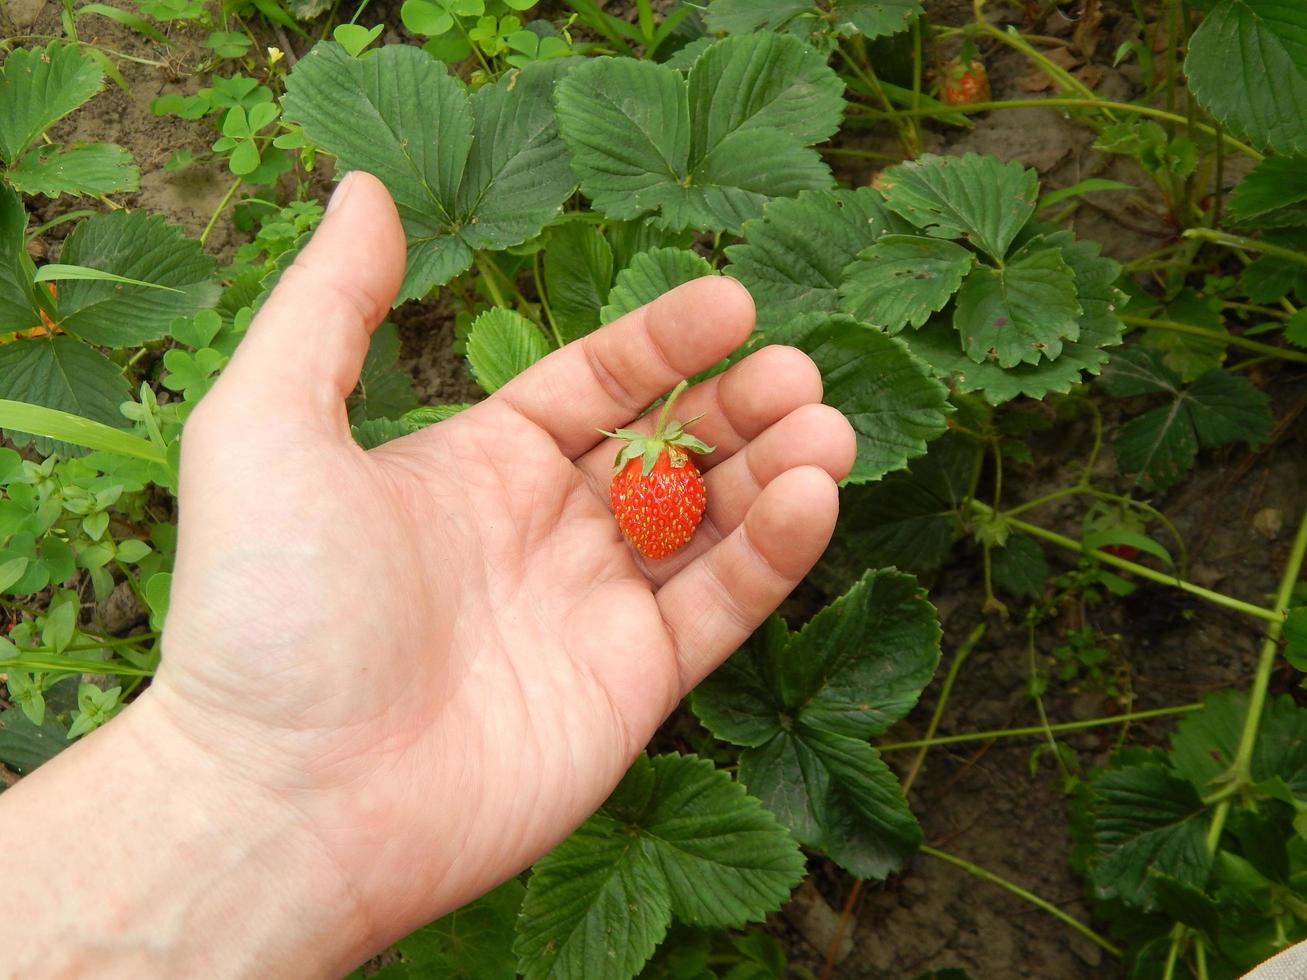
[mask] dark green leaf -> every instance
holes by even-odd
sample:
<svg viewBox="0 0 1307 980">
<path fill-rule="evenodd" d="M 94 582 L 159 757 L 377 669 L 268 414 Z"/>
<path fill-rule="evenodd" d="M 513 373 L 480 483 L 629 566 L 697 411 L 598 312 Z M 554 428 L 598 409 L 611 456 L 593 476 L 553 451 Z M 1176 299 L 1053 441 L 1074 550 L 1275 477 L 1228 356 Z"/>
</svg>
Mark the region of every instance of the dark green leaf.
<svg viewBox="0 0 1307 980">
<path fill-rule="evenodd" d="M 909 230 L 905 222 L 885 210 L 879 192 L 865 187 L 854 191 L 804 192 L 794 199 L 779 199 L 768 205 L 762 218 L 749 221 L 743 228 L 745 242 L 727 247 L 728 273 L 743 282 L 756 300 L 759 329 L 785 324 L 798 315 L 836 311 L 839 307 L 838 292 L 844 280 L 844 271 L 859 253 L 876 242 L 885 233 Z"/>
<path fill-rule="evenodd" d="M 1307 6 L 1288 0 L 1225 0 L 1205 17 L 1191 38 L 1183 69 L 1198 103 L 1231 130 L 1282 154 L 1307 153 Z"/>
<path fill-rule="evenodd" d="M 1149 874 L 1149 882 L 1160 908 L 1173 919 L 1212 937 L 1217 935 L 1220 925 L 1220 910 L 1216 902 L 1210 898 L 1199 888 L 1168 874 L 1154 870 Z"/>
<path fill-rule="evenodd" d="M 1226 344 L 1221 340 L 1161 329 L 1144 329 L 1143 341 L 1146 346 L 1163 354 L 1162 363 L 1186 382 L 1192 382 L 1208 371 L 1220 367 L 1225 360 Z M 1175 321 L 1205 327 L 1217 338 L 1228 336 L 1221 313 L 1219 300 L 1201 297 L 1191 289 L 1185 288 L 1169 300 L 1159 305 L 1156 311 L 1144 314 L 1154 319 Z"/>
<path fill-rule="evenodd" d="M 1097 852 L 1091 864 L 1090 879 L 1097 897 L 1103 900 L 1116 898 L 1148 910 L 1156 907 L 1156 891 L 1150 870 L 1161 872 L 1189 885 L 1201 888 L 1206 880 L 1211 859 L 1205 844 L 1206 828 L 1203 803 L 1191 784 L 1163 766 L 1141 765 L 1105 771 L 1092 782 L 1092 833 Z"/>
<path fill-rule="evenodd" d="M 1087 373 L 1096 374 L 1109 359 L 1104 348 L 1120 343 L 1124 326 L 1117 313 L 1127 297 L 1114 285 L 1121 269 L 1114 261 L 1100 257 L 1096 243 L 1076 240 L 1068 231 L 1047 236 L 1046 243 L 1058 245 L 1066 262 L 1075 273 L 1078 299 L 1083 311 L 1079 321 L 1079 340 L 1063 343 L 1061 354 L 1055 359 L 1003 368 L 992 362 L 977 364 L 962 350 L 956 330 L 944 317 L 936 317 L 912 337 L 912 351 L 927 361 L 936 374 L 948 380 L 955 389 L 963 392 L 980 391 L 987 402 L 997 405 L 1021 395 L 1037 399 L 1051 392 L 1066 393 Z"/>
<path fill-rule="evenodd" d="M 44 48 L 12 50 L 0 71 L 0 161 L 13 166 L 25 149 L 39 138 L 50 126 L 85 102 L 100 90 L 103 79 L 100 69 L 90 60 L 84 57 L 77 46 L 54 41 Z"/>
<path fill-rule="evenodd" d="M 741 131 L 772 129 L 787 133 L 806 146 L 827 139 L 839 128 L 843 107 L 843 84 L 810 47 L 778 34 L 764 34 L 751 37 L 727 39 L 710 46 L 695 63 L 688 77 L 689 112 L 692 123 L 690 161 L 697 161 L 709 156 L 729 137 Z"/>
<path fill-rule="evenodd" d="M 113 347 L 136 345 L 165 336 L 174 318 L 191 315 L 216 303 L 222 288 L 213 278 L 214 264 L 197 242 L 184 236 L 180 229 L 167 223 L 161 216 L 122 210 L 93 216 L 78 224 L 66 241 L 60 257 L 62 264 L 82 266 L 167 288 L 159 289 L 110 281 L 76 280 L 60 283 L 57 302 L 58 322 L 64 329 L 92 343 Z"/>
<path fill-rule="evenodd" d="M 28 328 L 41 323 L 33 292 L 33 266 L 25 247 L 27 215 L 21 199 L 8 187 L 0 183 L 0 334 Z"/>
<path fill-rule="evenodd" d="M 1032 251 L 1025 251 L 1000 269 L 980 267 L 967 276 L 958 294 L 954 322 L 969 357 L 979 364 L 991 359 L 1005 369 L 1022 363 L 1037 364 L 1043 359 L 1056 360 L 1062 353 L 1063 341 L 1079 339 L 1079 319 L 1083 311 L 1078 302 L 1075 275 L 1057 247 L 1036 248 Z"/>
<path fill-rule="evenodd" d="M 29 772 L 53 757 L 68 745 L 66 729 L 48 717 L 42 725 L 38 726 L 32 723 L 18 707 L 0 711 L 0 762 L 22 774 Z"/>
<path fill-rule="evenodd" d="M 958 157 L 929 155 L 885 170 L 882 176 L 882 193 L 888 207 L 931 236 L 951 239 L 964 238 L 997 260 L 1002 260 L 1013 240 L 1035 211 L 1038 182 L 1036 173 L 1013 162 L 1005 164 L 993 157 L 968 154 Z"/>
<path fill-rule="evenodd" d="M 614 272 L 614 256 L 610 245 L 594 225 L 573 221 L 550 228 L 546 237 L 543 266 L 546 290 L 554 322 L 565 343 L 590 333 L 600 325 L 600 312 L 607 303 Z"/>
<path fill-rule="evenodd" d="M 824 401 L 845 413 L 857 435 L 858 456 L 847 482 L 858 483 L 877 479 L 906 465 L 909 460 L 925 453 L 927 442 L 945 432 L 948 409 L 947 390 L 913 354 L 902 338 L 892 337 L 841 314 L 802 317 L 785 328 L 778 327 L 766 332 L 767 342 L 796 345 L 811 357 L 822 373 L 825 389 Z"/>
<path fill-rule="evenodd" d="M 438 976 L 446 980 L 512 980 L 516 975 L 512 946 L 516 921 L 525 895 L 525 887 L 515 879 L 511 879 L 491 892 L 413 933 L 394 945 L 400 959 L 370 976 L 375 980 L 419 980 Z"/>
<path fill-rule="evenodd" d="M 16 190 L 26 194 L 43 194 L 53 198 L 61 194 L 82 195 L 96 195 L 138 190 L 139 172 L 130 153 L 116 144 L 96 143 L 62 147 L 56 144 L 41 146 L 27 152 L 8 174 L 9 181 Z"/>
<path fill-rule="evenodd" d="M 1050 574 L 1042 547 L 1034 537 L 1020 533 L 1011 533 L 1003 547 L 992 551 L 992 572 L 994 583 L 1000 588 L 1013 595 L 1032 600 L 1042 596 Z"/>
<path fill-rule="evenodd" d="M 129 424 L 118 406 L 131 397 L 130 387 L 118 367 L 92 348 L 71 337 L 57 337 L 22 340 L 0 346 L 0 398 L 26 402 L 71 413 L 111 426 L 126 428 Z M 35 439 L 37 450 L 46 455 L 57 452 L 66 456 L 81 456 L 87 451 L 80 447 L 40 437 Z M 31 442 L 33 437 L 6 431 L 7 436 L 22 446 Z"/>
<path fill-rule="evenodd" d="M 829 186 L 830 172 L 808 145 L 828 136 L 837 127 L 843 103 L 841 82 L 815 51 L 794 38 L 767 33 L 726 39 L 709 47 L 695 62 L 687 80 L 672 67 L 629 59 L 599 58 L 585 63 L 559 86 L 558 100 L 559 127 L 573 154 L 573 167 L 587 196 L 606 216 L 625 219 L 657 211 L 666 227 L 738 230 L 744 221 L 759 215 L 768 199 Z"/>
<path fill-rule="evenodd" d="M 357 387 L 347 402 L 351 425 L 357 425 L 367 419 L 383 417 L 394 418 L 417 405 L 412 379 L 397 363 L 400 353 L 400 340 L 394 323 L 385 322 L 373 334 Z"/>
<path fill-rule="evenodd" d="M 968 492 L 980 449 L 974 442 L 951 432 L 932 442 L 925 456 L 912 460 L 907 471 L 890 474 L 883 481 L 843 488 L 837 532 L 813 575 L 822 587 L 832 592 L 843 592 L 869 568 L 894 566 L 918 574 L 932 571 L 944 561 L 961 529 L 957 509 Z"/>
<path fill-rule="evenodd" d="M 918 236 L 885 235 L 874 245 L 860 253 L 857 260 L 846 269 L 840 291 L 840 308 L 858 319 L 880 326 L 896 334 L 907 325 L 921 327 L 933 312 L 938 312 L 958 289 L 974 262 L 974 253 L 949 241 Z"/>
<path fill-rule="evenodd" d="M 659 248 L 635 255 L 630 266 L 619 273 L 610 293 L 608 303 L 600 313 L 601 322 L 607 323 L 653 300 L 674 287 L 704 276 L 712 275 L 714 271 L 707 261 L 691 250 L 674 248 Z"/>
<path fill-rule="evenodd" d="M 1228 201 L 1228 216 L 1234 223 L 1268 227 L 1307 224 L 1307 157 L 1269 157 L 1260 162 L 1235 188 Z"/>
<path fill-rule="evenodd" d="M 1307 607 L 1299 607 L 1289 610 L 1283 630 L 1284 652 L 1286 659 L 1298 670 L 1307 672 Z"/>
<path fill-rule="evenodd" d="M 706 760 L 688 755 L 640 756 L 604 806 L 571 837 L 535 865 L 517 932 L 518 970 L 528 978 L 634 977 L 668 928 L 672 915 L 689 924 L 735 928 L 778 908 L 803 875 L 803 858 L 788 833 L 738 784 Z"/>
<path fill-rule="evenodd" d="M 910 27 L 914 18 L 924 13 L 921 3 L 917 0 L 835 0 L 833 7 L 833 25 L 839 34 L 861 33 L 869 38 L 873 38 L 895 34 Z"/>
<path fill-rule="evenodd" d="M 704 15 L 708 29 L 714 33 L 737 34 L 750 34 L 761 31 L 776 31 L 785 27 L 797 17 L 806 14 L 810 20 L 814 11 L 812 0 L 711 0 Z"/>
<path fill-rule="evenodd" d="M 471 99 L 444 66 L 416 47 L 388 44 L 363 60 L 352 58 L 336 43 L 320 43 L 299 61 L 287 79 L 287 93 L 283 101 L 285 118 L 302 126 L 309 139 L 337 157 L 339 171 L 365 169 L 382 179 L 394 198 L 408 237 L 408 266 L 399 300 L 419 297 L 470 267 L 475 249 L 502 249 L 531 239 L 559 209 L 574 187 L 565 149 L 559 138 L 551 106 L 555 80 L 572 65 L 566 60 L 535 64 L 480 89 Z"/>
<path fill-rule="evenodd" d="M 1109 391 L 1121 397 L 1163 391 L 1170 396 L 1169 402 L 1130 421 L 1118 433 L 1116 445 L 1119 466 L 1124 472 L 1137 473 L 1143 485 L 1163 490 L 1175 484 L 1190 470 L 1199 448 L 1211 448 L 1241 441 L 1254 448 L 1268 436 L 1273 421 L 1267 396 L 1256 388 L 1245 377 L 1216 370 L 1208 372 L 1186 389 L 1180 389 L 1177 377 L 1164 367 L 1157 355 L 1144 349 L 1119 354 L 1104 379 Z"/>
<path fill-rule="evenodd" d="M 702 722 L 718 737 L 747 747 L 740 759 L 741 780 L 806 844 L 826 850 L 832 858 L 861 877 L 882 877 L 896 869 L 921 841 L 897 780 L 865 740 L 881 733 L 910 710 L 938 663 L 940 634 L 934 611 L 912 577 L 890 570 L 870 572 L 845 595 L 817 614 L 799 633 L 791 634 L 775 616 L 693 693 L 693 707 Z"/>
</svg>

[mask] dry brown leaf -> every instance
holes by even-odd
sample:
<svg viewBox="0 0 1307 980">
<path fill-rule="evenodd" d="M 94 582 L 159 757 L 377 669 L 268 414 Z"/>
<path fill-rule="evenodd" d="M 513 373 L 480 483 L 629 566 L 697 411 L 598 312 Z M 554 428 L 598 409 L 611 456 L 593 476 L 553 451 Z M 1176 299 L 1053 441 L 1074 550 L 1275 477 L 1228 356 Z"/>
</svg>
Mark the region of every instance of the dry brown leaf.
<svg viewBox="0 0 1307 980">
<path fill-rule="evenodd" d="M 1081 9 L 1072 38 L 1072 47 L 1086 60 L 1092 57 L 1101 37 L 1100 30 L 1103 18 L 1099 0 L 1082 0 Z"/>
<path fill-rule="evenodd" d="M 1055 86 L 1053 80 L 1036 65 L 1028 72 L 1017 79 L 1017 84 L 1020 89 L 1027 92 L 1038 92 L 1050 90 Z M 1069 71 L 1082 63 L 1082 59 L 1068 48 L 1056 48 L 1049 51 L 1043 52 L 1046 58 L 1059 67 Z"/>
</svg>

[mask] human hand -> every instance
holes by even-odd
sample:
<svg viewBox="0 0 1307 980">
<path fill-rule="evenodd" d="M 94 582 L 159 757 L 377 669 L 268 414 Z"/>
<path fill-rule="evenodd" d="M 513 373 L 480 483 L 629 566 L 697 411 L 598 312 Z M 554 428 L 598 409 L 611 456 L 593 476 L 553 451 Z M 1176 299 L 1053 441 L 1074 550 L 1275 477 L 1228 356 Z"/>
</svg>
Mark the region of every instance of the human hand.
<svg viewBox="0 0 1307 980">
<path fill-rule="evenodd" d="M 607 491 L 616 445 L 595 430 L 626 426 L 666 390 L 735 350 L 751 333 L 754 309 L 745 289 L 726 277 L 695 281 L 546 358 L 488 399 L 444 422 L 366 453 L 352 441 L 343 401 L 357 381 L 372 330 L 386 313 L 402 278 L 406 246 L 394 207 L 380 182 L 360 172 L 344 180 L 320 229 L 260 312 L 225 373 L 188 422 L 183 441 L 178 552 L 161 668 L 151 688 L 128 713 L 150 718 L 154 740 L 186 743 L 256 815 L 291 813 L 302 853 L 319 856 L 362 924 L 338 956 L 355 959 L 463 903 L 527 866 L 575 828 L 601 803 L 679 699 L 738 646 L 809 570 L 827 543 L 837 514 L 837 484 L 854 462 L 854 435 L 840 412 L 820 404 L 822 382 L 812 361 L 793 348 L 766 347 L 680 397 L 678 416 L 705 415 L 692 429 L 717 450 L 702 459 L 709 498 L 706 517 L 691 545 L 660 563 L 643 563 L 614 527 Z"/>
</svg>

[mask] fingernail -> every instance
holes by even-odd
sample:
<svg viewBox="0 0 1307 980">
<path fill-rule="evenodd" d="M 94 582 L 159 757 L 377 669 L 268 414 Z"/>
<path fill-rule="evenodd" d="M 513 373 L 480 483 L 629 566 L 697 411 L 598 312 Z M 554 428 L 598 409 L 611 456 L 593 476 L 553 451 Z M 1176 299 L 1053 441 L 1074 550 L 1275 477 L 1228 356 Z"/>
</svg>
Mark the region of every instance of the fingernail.
<svg viewBox="0 0 1307 980">
<path fill-rule="evenodd" d="M 348 195 L 354 175 L 352 171 L 343 178 L 334 191 L 329 200 L 324 216 L 329 215 L 342 204 Z"/>
</svg>

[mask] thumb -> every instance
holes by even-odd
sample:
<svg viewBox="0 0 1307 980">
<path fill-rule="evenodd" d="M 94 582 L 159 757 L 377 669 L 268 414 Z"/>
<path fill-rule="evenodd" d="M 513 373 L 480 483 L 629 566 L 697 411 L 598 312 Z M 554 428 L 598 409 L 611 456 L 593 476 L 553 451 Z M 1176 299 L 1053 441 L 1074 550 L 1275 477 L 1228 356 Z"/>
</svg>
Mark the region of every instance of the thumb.
<svg viewBox="0 0 1307 980">
<path fill-rule="evenodd" d="M 309 242 L 286 271 L 255 318 L 212 395 L 293 423 L 323 423 L 335 429 L 345 418 L 343 402 L 358 381 L 372 333 L 384 317 L 401 284 L 405 268 L 405 238 L 394 203 L 381 181 L 366 172 L 352 172 L 341 181 L 331 198 L 326 215 Z"/>
</svg>

